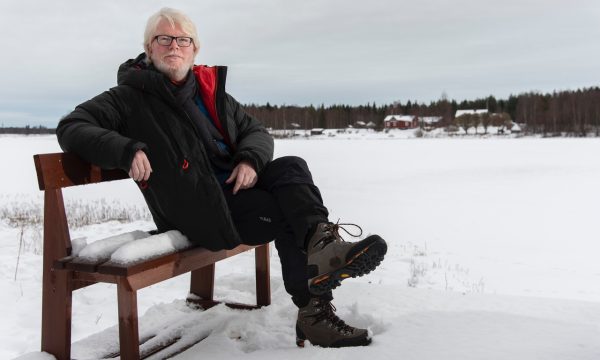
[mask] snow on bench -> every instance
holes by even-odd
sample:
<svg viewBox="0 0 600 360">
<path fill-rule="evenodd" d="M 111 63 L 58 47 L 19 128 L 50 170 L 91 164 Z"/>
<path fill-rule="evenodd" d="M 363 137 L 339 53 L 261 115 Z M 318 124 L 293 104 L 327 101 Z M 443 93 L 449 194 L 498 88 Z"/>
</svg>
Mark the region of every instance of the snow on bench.
<svg viewBox="0 0 600 360">
<path fill-rule="evenodd" d="M 91 262 L 101 262 L 110 261 L 119 264 L 123 264 L 138 263 L 142 261 L 177 252 L 194 246 L 183 234 L 176 230 L 172 230 L 161 234 L 151 235 L 147 232 L 137 230 L 131 232 L 120 234 L 96 241 L 84 247 L 76 256 L 80 259 Z"/>
</svg>

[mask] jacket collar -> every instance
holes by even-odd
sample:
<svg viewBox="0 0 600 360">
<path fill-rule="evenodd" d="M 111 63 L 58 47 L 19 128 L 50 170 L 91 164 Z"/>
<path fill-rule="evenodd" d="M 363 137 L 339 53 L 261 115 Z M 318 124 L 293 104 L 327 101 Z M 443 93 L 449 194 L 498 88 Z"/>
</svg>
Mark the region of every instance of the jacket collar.
<svg viewBox="0 0 600 360">
<path fill-rule="evenodd" d="M 120 65 L 117 76 L 117 81 L 118 85 L 128 85 L 146 92 L 153 93 L 161 97 L 173 101 L 174 98 L 169 88 L 170 81 L 167 76 L 160 72 L 149 62 L 145 53 L 142 53 L 134 59 L 130 59 Z M 209 112 L 216 114 L 216 107 L 212 105 L 216 103 L 217 96 L 222 92 L 224 93 L 225 80 L 227 68 L 224 66 L 216 66 L 196 65 L 192 68 L 192 72 L 197 81 L 202 99 L 208 108 Z"/>
</svg>

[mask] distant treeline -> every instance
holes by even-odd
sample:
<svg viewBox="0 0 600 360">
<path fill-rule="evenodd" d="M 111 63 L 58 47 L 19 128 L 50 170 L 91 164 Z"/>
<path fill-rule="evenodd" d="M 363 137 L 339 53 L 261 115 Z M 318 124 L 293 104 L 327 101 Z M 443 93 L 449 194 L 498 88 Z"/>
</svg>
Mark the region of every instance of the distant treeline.
<svg viewBox="0 0 600 360">
<path fill-rule="evenodd" d="M 444 97 L 428 104 L 409 101 L 403 103 L 399 101 L 386 105 L 369 104 L 356 106 L 344 105 L 319 106 L 267 105 L 245 105 L 246 111 L 255 116 L 267 127 L 277 129 L 345 128 L 349 126 L 364 126 L 372 122 L 375 129 L 384 129 L 383 119 L 388 115 L 438 116 L 443 119 L 434 126 L 440 127 L 457 126 L 465 126 L 464 119 L 454 119 L 457 110 L 470 109 L 487 109 L 490 114 L 502 114 L 503 119 L 520 124 L 523 132 L 531 134 L 542 134 L 548 136 L 566 135 L 571 136 L 584 136 L 591 135 L 600 136 L 600 86 L 570 91 L 562 91 L 550 93 L 529 92 L 518 95 L 511 95 L 506 99 L 497 99 L 493 96 L 472 100 L 464 100 L 459 103 L 454 100 L 448 100 Z M 40 126 L 34 127 L 27 126 L 23 127 L 0 127 L 0 134 L 54 134 L 55 130 Z M 482 121 L 485 126 L 486 119 L 479 120 L 475 118 L 475 122 Z"/>
<path fill-rule="evenodd" d="M 436 126 L 445 127 L 458 124 L 454 117 L 457 110 L 468 109 L 486 109 L 491 113 L 507 113 L 510 120 L 522 125 L 523 131 L 531 134 L 585 136 L 591 134 L 598 136 L 600 132 L 600 87 L 593 87 L 572 91 L 563 91 L 543 94 L 536 92 L 532 92 L 509 96 L 508 99 L 497 99 L 493 96 L 472 100 L 465 100 L 459 103 L 454 100 L 450 101 L 444 97 L 428 104 L 409 101 L 403 103 L 399 101 L 386 105 L 371 104 L 355 106 L 343 105 L 321 106 L 278 106 L 269 104 L 263 105 L 250 104 L 245 106 L 246 111 L 258 118 L 268 127 L 275 129 L 289 129 L 297 126 L 304 129 L 319 128 L 344 128 L 352 125 L 374 123 L 377 129 L 383 129 L 383 119 L 388 115 L 440 116 L 442 120 Z"/>
<path fill-rule="evenodd" d="M 0 127 L 0 134 L 20 134 L 24 135 L 43 134 L 55 134 L 55 129 L 50 129 L 43 126 L 32 127 L 28 125 L 24 127 Z"/>
</svg>

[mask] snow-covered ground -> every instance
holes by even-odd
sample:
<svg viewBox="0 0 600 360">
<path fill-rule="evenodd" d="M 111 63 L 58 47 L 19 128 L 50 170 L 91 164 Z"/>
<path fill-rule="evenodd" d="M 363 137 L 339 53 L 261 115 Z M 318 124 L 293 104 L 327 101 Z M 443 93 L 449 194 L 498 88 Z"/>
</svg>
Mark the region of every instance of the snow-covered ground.
<svg viewBox="0 0 600 360">
<path fill-rule="evenodd" d="M 600 176 L 600 139 L 469 138 L 453 139 L 417 139 L 398 135 L 384 138 L 366 133 L 344 141 L 338 136 L 312 140 L 276 140 L 276 156 L 298 155 L 306 158 L 334 221 L 359 223 L 367 233 L 378 233 L 389 241 L 389 254 L 378 269 L 366 277 L 349 280 L 334 292 L 338 314 L 352 325 L 369 327 L 375 337 L 370 347 L 347 349 L 296 348 L 294 341 L 295 309 L 283 288 L 276 251 L 271 252 L 273 306 L 250 312 L 217 307 L 205 312 L 194 311 L 184 305 L 189 278 L 186 274 L 138 292 L 141 335 L 157 335 L 153 341 L 176 334 L 182 335 L 181 343 L 207 337 L 176 359 L 293 358 L 340 359 L 358 355 L 386 359 L 600 359 L 600 270 L 597 216 Z M 18 250 L 22 230 L 0 221 L 0 304 L 3 320 L 0 324 L 0 358 L 8 359 L 28 353 L 23 359 L 47 359 L 40 350 L 41 282 L 40 233 L 36 226 L 24 226 L 22 250 Z M 0 214 L 10 213 L 12 207 L 29 208 L 41 204 L 31 154 L 60 150 L 53 136 L 0 136 Z M 79 359 L 92 358 L 117 346 L 116 288 L 102 283 L 76 292 L 73 299 L 73 355 Z M 217 265 L 216 297 L 242 302 L 253 302 L 252 253 L 237 256 Z M 79 198 L 111 204 L 143 206 L 143 200 L 132 182 L 124 181 L 112 184 L 65 190 L 66 202 L 76 205 Z M 154 228 L 146 219 L 132 222 L 90 225 L 73 230 L 72 238 L 86 237 L 88 243 L 120 233 Z"/>
</svg>

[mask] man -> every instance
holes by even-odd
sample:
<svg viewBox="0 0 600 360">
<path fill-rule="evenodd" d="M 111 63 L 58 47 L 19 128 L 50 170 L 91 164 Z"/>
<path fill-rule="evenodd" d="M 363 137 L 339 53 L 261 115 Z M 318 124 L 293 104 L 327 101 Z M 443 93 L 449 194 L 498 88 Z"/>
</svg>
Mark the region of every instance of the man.
<svg viewBox="0 0 600 360">
<path fill-rule="evenodd" d="M 334 314 L 331 290 L 346 278 L 360 276 L 371 271 L 379 264 L 387 250 L 386 242 L 375 234 L 355 243 L 344 242 L 338 232 L 341 225 L 330 223 L 318 189 L 314 184 L 306 162 L 298 157 L 285 157 L 273 160 L 273 140 L 260 123 L 244 111 L 238 102 L 225 92 L 226 67 L 193 66 L 193 61 L 200 48 L 196 28 L 186 14 L 165 7 L 148 20 L 144 36 L 144 53 L 120 66 L 117 86 L 76 107 L 74 111 L 62 119 L 57 128 L 57 137 L 62 148 L 104 168 L 121 168 L 137 181 L 159 231 L 177 229 L 198 245 L 212 250 L 229 249 L 242 243 L 254 245 L 274 240 L 281 260 L 284 286 L 299 309 L 296 328 L 298 345 L 303 346 L 305 338 L 315 345 L 327 347 L 366 345 L 371 343 L 367 331 L 348 326 Z"/>
</svg>

